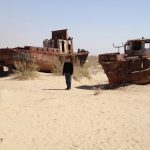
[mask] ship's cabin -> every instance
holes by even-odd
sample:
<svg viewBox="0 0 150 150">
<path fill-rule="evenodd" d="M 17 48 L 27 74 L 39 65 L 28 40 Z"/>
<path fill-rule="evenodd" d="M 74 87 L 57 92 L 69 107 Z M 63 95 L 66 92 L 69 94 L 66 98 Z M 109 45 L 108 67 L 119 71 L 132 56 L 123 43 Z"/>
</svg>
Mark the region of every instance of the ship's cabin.
<svg viewBox="0 0 150 150">
<path fill-rule="evenodd" d="M 150 56 L 150 39 L 146 39 L 142 38 L 143 39 L 128 40 L 124 46 L 125 54 L 127 54 L 129 56 L 143 56 L 147 55 L 145 56 Z"/>
<path fill-rule="evenodd" d="M 72 53 L 73 51 L 73 39 L 72 37 L 68 37 L 67 29 L 63 29 L 65 30 L 60 30 L 52 31 L 52 38 L 50 40 L 46 39 L 43 41 L 43 47 L 55 48 L 59 49 L 61 53 Z"/>
</svg>

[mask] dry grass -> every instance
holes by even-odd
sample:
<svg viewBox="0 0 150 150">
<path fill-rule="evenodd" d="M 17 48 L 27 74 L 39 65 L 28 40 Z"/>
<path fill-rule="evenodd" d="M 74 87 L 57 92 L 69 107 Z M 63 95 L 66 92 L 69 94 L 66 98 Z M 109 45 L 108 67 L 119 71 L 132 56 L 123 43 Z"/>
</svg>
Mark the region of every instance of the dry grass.
<svg viewBox="0 0 150 150">
<path fill-rule="evenodd" d="M 100 71 L 101 66 L 98 64 L 98 57 L 96 56 L 88 56 L 87 60 L 83 67 L 77 66 L 75 64 L 74 71 L 75 69 L 74 74 L 74 76 L 73 76 L 75 80 L 79 80 L 78 81 L 83 77 L 90 79 L 92 77 L 89 75 L 94 74 L 95 74 Z"/>
<path fill-rule="evenodd" d="M 98 65 L 98 57 L 96 56 L 88 56 L 87 61 L 88 68 L 89 67 L 97 67 Z"/>
<path fill-rule="evenodd" d="M 79 65 L 74 65 L 74 70 L 73 79 L 77 81 L 81 81 L 79 80 L 84 77 L 90 79 L 91 77 L 90 76 L 88 67 L 86 65 L 86 64 L 82 67 Z"/>
<path fill-rule="evenodd" d="M 17 61 L 14 63 L 15 67 L 14 73 L 16 74 L 16 78 L 20 80 L 35 79 L 33 78 L 37 77 L 38 66 L 34 63 L 32 62 L 21 61 Z"/>
<path fill-rule="evenodd" d="M 91 78 L 90 74 L 96 74 L 99 70 L 100 72 L 100 65 L 98 63 L 98 57 L 96 56 L 89 56 L 86 62 L 83 66 L 82 68 L 80 65 L 81 64 L 74 64 L 74 70 L 73 79 L 77 81 L 78 81 L 82 80 L 80 79 L 84 77 L 89 79 Z M 63 74 L 62 73 L 62 72 L 64 60 L 60 61 L 59 56 L 58 58 L 57 56 L 53 58 L 53 61 L 54 63 L 52 67 L 51 72 L 56 74 L 57 75 Z"/>
<path fill-rule="evenodd" d="M 65 60 L 60 61 L 60 58 L 56 56 L 57 57 L 53 57 L 53 60 L 54 64 L 53 62 L 51 69 L 52 67 L 51 72 L 57 75 L 63 74 L 62 73 L 63 65 L 63 61 Z"/>
<path fill-rule="evenodd" d="M 89 72 L 88 70 L 88 66 L 86 64 L 82 67 L 77 63 L 75 64 L 74 65 L 74 70 L 73 79 L 78 81 L 83 77 L 90 78 Z M 53 60 L 54 63 L 52 67 L 51 72 L 57 75 L 58 75 L 62 74 L 63 66 L 65 58 L 64 59 L 60 61 L 59 57 L 54 57 Z"/>
<path fill-rule="evenodd" d="M 98 63 L 98 57 L 96 56 L 88 56 L 87 60 L 83 67 L 77 66 L 79 65 L 75 65 L 74 69 L 75 68 L 73 79 L 74 78 L 75 80 L 79 80 L 78 81 L 83 77 L 90 79 L 91 78 L 90 74 L 95 74 L 99 71 L 100 67 L 100 65 Z"/>
<path fill-rule="evenodd" d="M 90 74 L 97 74 L 102 68 L 100 64 L 98 62 L 98 56 L 89 56 L 86 63 L 87 67 L 89 68 Z"/>
</svg>

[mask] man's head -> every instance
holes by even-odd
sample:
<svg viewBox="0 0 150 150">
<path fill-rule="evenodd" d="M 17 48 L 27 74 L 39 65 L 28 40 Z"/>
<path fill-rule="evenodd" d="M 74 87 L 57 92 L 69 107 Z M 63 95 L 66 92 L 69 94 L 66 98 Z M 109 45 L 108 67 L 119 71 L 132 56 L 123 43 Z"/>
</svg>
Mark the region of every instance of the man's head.
<svg viewBox="0 0 150 150">
<path fill-rule="evenodd" d="M 71 56 L 67 56 L 66 59 L 67 62 L 70 62 L 71 60 Z"/>
</svg>

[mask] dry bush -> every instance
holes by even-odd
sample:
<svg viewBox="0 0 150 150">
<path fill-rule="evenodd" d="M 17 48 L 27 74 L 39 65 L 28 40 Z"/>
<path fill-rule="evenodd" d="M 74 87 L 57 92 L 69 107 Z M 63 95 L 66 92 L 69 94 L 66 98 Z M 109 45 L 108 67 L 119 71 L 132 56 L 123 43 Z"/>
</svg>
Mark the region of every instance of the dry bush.
<svg viewBox="0 0 150 150">
<path fill-rule="evenodd" d="M 15 68 L 14 73 L 16 74 L 17 78 L 21 80 L 34 79 L 36 77 L 37 77 L 38 66 L 33 62 L 19 61 L 17 61 L 15 62 L 14 63 Z"/>
<path fill-rule="evenodd" d="M 98 62 L 98 57 L 96 56 L 88 56 L 88 58 L 86 64 L 89 69 L 90 73 L 91 74 L 95 74 L 99 72 L 101 67 L 101 66 Z"/>
<path fill-rule="evenodd" d="M 73 64 L 74 69 L 73 78 L 74 80 L 78 81 L 83 77 L 85 77 L 89 79 L 90 77 L 88 67 L 86 64 L 86 62 L 81 68 L 81 64 L 80 66 L 79 62 L 77 62 Z M 62 74 L 63 68 L 63 66 L 65 58 L 61 58 L 63 59 L 61 61 L 60 58 L 56 56 L 57 57 L 53 57 L 53 62 L 54 62 L 51 68 L 51 72 L 56 74 L 58 75 Z"/>
<path fill-rule="evenodd" d="M 73 76 L 75 80 L 79 80 L 83 77 L 85 77 L 89 79 L 92 77 L 89 75 L 94 74 L 95 74 L 100 71 L 101 66 L 98 62 L 98 56 L 88 56 L 87 60 L 83 66 L 83 67 L 78 66 L 80 65 L 75 65 L 74 68 L 74 76 Z"/>
<path fill-rule="evenodd" d="M 87 61 L 88 68 L 89 67 L 97 67 L 98 65 L 98 57 L 96 56 L 88 56 Z"/>
<path fill-rule="evenodd" d="M 74 65 L 74 70 L 73 79 L 77 81 L 81 81 L 79 80 L 84 77 L 90 79 L 91 78 L 89 72 L 88 66 L 86 66 L 86 63 L 85 65 L 81 67 L 80 65 Z"/>
<path fill-rule="evenodd" d="M 63 60 L 60 60 L 60 57 L 56 57 L 58 56 L 54 57 L 53 58 L 53 62 L 52 60 L 53 63 L 51 67 L 51 72 L 57 74 L 58 75 L 62 74 L 63 64 Z"/>
</svg>

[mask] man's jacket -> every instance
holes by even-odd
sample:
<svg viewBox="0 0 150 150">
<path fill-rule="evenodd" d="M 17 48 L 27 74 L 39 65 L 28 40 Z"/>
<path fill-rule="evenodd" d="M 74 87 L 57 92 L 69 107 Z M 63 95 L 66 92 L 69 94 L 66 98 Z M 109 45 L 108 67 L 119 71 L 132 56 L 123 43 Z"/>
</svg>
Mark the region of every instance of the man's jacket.
<svg viewBox="0 0 150 150">
<path fill-rule="evenodd" d="M 63 68 L 63 75 L 66 73 L 70 73 L 72 76 L 73 72 L 73 66 L 72 62 L 65 62 Z"/>
</svg>

